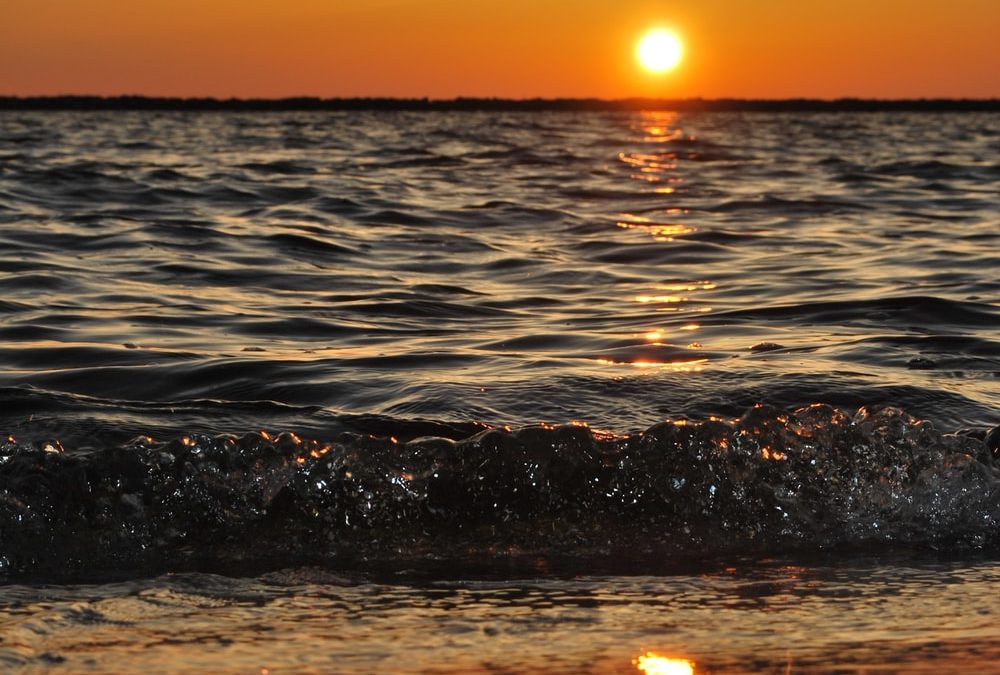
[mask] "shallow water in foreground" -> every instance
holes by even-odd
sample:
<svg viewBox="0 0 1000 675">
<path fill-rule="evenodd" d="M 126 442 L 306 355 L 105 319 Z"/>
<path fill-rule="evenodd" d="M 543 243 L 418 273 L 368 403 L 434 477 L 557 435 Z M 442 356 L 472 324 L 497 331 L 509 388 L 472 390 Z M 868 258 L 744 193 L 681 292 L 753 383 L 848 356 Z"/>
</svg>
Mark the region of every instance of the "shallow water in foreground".
<svg viewBox="0 0 1000 675">
<path fill-rule="evenodd" d="M 323 672 L 421 672 L 682 673 L 741 672 L 789 673 L 954 672 L 996 672 L 1000 665 L 1000 601 L 995 590 L 1000 580 L 1000 565 L 990 561 L 947 562 L 910 559 L 906 561 L 850 558 L 834 563 L 776 560 L 703 563 L 696 573 L 662 569 L 659 574 L 620 576 L 601 573 L 565 576 L 540 568 L 527 578 L 444 581 L 384 578 L 376 579 L 341 577 L 316 569 L 290 569 L 248 579 L 200 574 L 181 574 L 93 586 L 8 586 L 0 588 L 0 667 L 63 672 L 168 671 L 244 673 Z"/>
</svg>

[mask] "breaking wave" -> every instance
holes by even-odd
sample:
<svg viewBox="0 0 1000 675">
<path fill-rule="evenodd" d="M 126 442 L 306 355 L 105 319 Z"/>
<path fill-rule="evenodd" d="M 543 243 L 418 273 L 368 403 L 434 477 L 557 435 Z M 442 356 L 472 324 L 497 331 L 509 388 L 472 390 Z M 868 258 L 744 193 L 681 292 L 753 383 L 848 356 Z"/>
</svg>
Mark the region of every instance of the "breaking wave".
<svg viewBox="0 0 1000 675">
<path fill-rule="evenodd" d="M 56 440 L 24 443 L 10 436 L 0 446 L 0 560 L 7 574 L 81 574 L 103 569 L 198 567 L 233 563 L 273 565 L 313 562 L 350 565 L 354 562 L 500 558 L 516 556 L 706 555 L 865 546 L 996 551 L 1000 545 L 1000 427 L 944 433 L 892 406 L 851 411 L 819 404 L 788 412 L 758 404 L 737 419 L 669 420 L 632 435 L 617 435 L 576 424 L 487 429 L 461 440 L 425 436 L 408 440 L 344 432 L 329 440 L 303 439 L 295 434 L 187 435 L 163 442 L 143 436 L 118 446 L 69 453 Z"/>
</svg>

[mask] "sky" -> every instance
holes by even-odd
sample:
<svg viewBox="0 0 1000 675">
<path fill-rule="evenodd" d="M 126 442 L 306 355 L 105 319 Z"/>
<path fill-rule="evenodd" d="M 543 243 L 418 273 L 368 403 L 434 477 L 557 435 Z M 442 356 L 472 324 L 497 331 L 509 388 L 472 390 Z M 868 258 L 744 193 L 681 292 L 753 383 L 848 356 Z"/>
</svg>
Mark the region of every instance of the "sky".
<svg viewBox="0 0 1000 675">
<path fill-rule="evenodd" d="M 324 96 L 333 97 L 375 96 L 449 98 L 460 96 L 527 98 L 531 97 L 824 98 L 1000 97 L 1000 0 L 47 0 L 0 0 L 0 95 L 50 95 L 65 94 L 244 97 Z M 658 25 L 674 30 L 684 42 L 684 58 L 676 69 L 656 76 L 640 68 L 633 53 L 642 33 Z"/>
</svg>

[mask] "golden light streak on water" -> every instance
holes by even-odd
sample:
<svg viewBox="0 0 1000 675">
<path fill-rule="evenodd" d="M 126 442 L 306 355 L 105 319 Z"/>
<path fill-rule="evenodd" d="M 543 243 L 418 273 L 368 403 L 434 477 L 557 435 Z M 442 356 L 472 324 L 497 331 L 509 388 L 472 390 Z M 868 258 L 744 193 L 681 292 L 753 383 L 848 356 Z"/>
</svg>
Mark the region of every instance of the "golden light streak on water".
<svg viewBox="0 0 1000 675">
<path fill-rule="evenodd" d="M 663 362 L 641 359 L 633 361 L 617 361 L 612 359 L 602 358 L 598 358 L 593 360 L 601 365 L 618 366 L 631 366 L 638 369 L 668 369 L 678 373 L 701 372 L 702 368 L 701 365 L 708 362 L 709 358 L 702 358 L 687 360 L 682 360 L 667 362 Z"/>
<path fill-rule="evenodd" d="M 695 663 L 689 660 L 662 656 L 652 651 L 633 659 L 633 664 L 646 675 L 693 675 L 695 671 Z"/>
<path fill-rule="evenodd" d="M 657 223 L 649 222 L 647 218 L 646 222 L 633 222 L 621 221 L 617 222 L 617 226 L 623 229 L 634 230 L 645 230 L 657 241 L 666 242 L 674 240 L 674 236 L 692 233 L 696 231 L 695 227 L 672 223 Z M 698 289 L 696 287 L 691 290 Z"/>
</svg>

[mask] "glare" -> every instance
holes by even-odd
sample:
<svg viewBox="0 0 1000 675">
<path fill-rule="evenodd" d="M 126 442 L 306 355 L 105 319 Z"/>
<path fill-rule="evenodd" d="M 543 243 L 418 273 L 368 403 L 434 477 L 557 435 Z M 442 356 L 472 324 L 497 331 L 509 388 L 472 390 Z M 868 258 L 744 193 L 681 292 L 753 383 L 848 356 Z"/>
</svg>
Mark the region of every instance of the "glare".
<svg viewBox="0 0 1000 675">
<path fill-rule="evenodd" d="M 639 670 L 648 675 L 693 675 L 694 671 L 694 663 L 688 660 L 666 657 L 658 655 L 653 652 L 648 652 L 644 655 L 640 656 L 633 662 Z"/>
<path fill-rule="evenodd" d="M 650 72 L 657 73 L 665 72 L 676 67 L 682 58 L 683 48 L 681 41 L 675 33 L 666 29 L 658 28 L 647 32 L 640 40 L 636 49 L 636 55 L 641 65 Z"/>
</svg>

